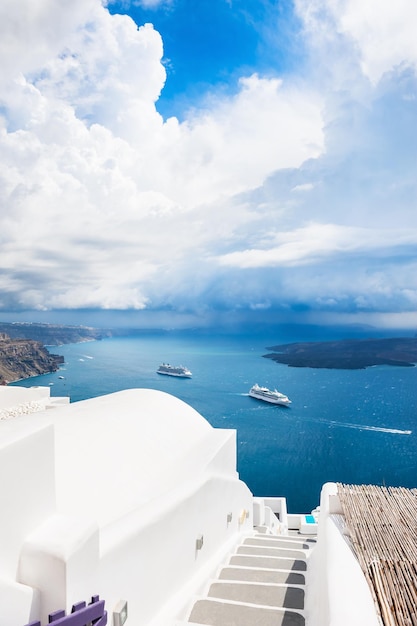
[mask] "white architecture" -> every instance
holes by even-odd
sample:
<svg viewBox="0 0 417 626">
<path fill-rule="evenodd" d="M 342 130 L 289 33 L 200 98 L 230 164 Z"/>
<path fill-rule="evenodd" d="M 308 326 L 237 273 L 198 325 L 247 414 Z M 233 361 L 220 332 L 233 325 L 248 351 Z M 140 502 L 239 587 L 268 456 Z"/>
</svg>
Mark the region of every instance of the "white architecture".
<svg viewBox="0 0 417 626">
<path fill-rule="evenodd" d="M 2 510 L 0 521 L 0 626 L 22 626 L 38 619 L 45 626 L 50 613 L 60 608 L 70 612 L 72 604 L 98 594 L 105 602 L 110 624 L 114 623 L 120 607 L 127 607 L 127 626 L 172 626 L 187 623 L 192 602 L 238 543 L 255 535 L 254 527 L 278 537 L 291 531 L 295 542 L 299 530 L 304 538 L 318 534 L 318 543 L 307 562 L 305 605 L 297 614 L 309 626 L 377 626 L 372 599 L 356 561 L 331 517 L 338 505 L 333 485 L 324 487 L 319 519 L 287 514 L 284 498 L 255 498 L 236 472 L 236 431 L 215 429 L 190 406 L 166 393 L 145 389 L 134 389 L 71 404 L 65 399 L 51 399 L 47 388 L 4 387 L 0 389 L 0 499 Z M 298 545 L 309 548 L 314 543 Z"/>
</svg>

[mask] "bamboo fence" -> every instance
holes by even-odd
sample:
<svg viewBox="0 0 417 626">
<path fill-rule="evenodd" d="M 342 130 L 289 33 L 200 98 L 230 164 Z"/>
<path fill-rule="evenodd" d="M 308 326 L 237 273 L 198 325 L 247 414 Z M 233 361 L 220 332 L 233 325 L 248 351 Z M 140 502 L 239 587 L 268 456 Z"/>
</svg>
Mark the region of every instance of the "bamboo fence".
<svg viewBox="0 0 417 626">
<path fill-rule="evenodd" d="M 369 584 L 383 626 L 417 626 L 417 489 L 407 489 L 400 487 L 380 487 L 369 485 L 346 485 L 338 483 L 338 493 L 352 547 Z"/>
</svg>

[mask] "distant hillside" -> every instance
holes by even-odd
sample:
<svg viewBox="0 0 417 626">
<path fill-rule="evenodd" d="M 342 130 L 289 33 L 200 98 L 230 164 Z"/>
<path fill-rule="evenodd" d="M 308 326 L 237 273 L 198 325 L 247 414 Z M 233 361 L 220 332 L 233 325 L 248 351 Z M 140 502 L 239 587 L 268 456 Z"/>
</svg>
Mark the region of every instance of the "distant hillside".
<svg viewBox="0 0 417 626">
<path fill-rule="evenodd" d="M 274 351 L 264 357 L 294 367 L 326 368 L 333 369 L 363 369 L 370 366 L 381 365 L 414 366 L 417 361 L 417 338 L 399 337 L 401 338 L 369 339 L 356 339 L 322 342 L 303 342 L 273 346 L 266 349 Z"/>
<path fill-rule="evenodd" d="M 57 346 L 69 343 L 76 343 L 100 339 L 113 336 L 110 330 L 97 329 L 84 326 L 70 326 L 54 324 L 30 323 L 4 323 L 0 322 L 0 333 L 5 333 L 12 339 L 29 339 L 40 342 L 44 345 L 50 346 L 55 345 Z"/>
<path fill-rule="evenodd" d="M 64 357 L 52 354 L 39 342 L 27 339 L 12 339 L 6 334 L 0 331 L 0 384 L 3 385 L 8 383 L 38 375 L 56 371 L 59 369 L 59 365 L 64 362 Z"/>
</svg>

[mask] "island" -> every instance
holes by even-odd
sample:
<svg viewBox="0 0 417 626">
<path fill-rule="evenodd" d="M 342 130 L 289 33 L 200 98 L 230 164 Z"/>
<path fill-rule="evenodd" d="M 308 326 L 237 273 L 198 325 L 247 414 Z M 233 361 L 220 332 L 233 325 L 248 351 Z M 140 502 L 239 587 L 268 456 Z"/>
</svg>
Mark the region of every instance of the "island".
<svg viewBox="0 0 417 626">
<path fill-rule="evenodd" d="M 364 369 L 370 366 L 381 365 L 391 365 L 407 367 L 415 366 L 417 359 L 417 338 L 400 337 L 396 338 L 368 339 L 350 339 L 333 341 L 292 343 L 267 347 L 271 352 L 262 356 L 275 361 L 293 367 L 326 368 L 331 369 Z"/>
</svg>

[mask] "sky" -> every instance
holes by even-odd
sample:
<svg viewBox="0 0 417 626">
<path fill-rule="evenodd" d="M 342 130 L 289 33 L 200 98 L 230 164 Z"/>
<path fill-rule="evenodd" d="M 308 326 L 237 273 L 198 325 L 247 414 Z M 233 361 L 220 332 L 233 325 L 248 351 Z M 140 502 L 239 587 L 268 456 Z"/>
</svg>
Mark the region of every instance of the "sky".
<svg viewBox="0 0 417 626">
<path fill-rule="evenodd" d="M 99 0 L 1 0 L 0 11 L 0 319 L 4 321 L 40 321 L 99 325 L 200 326 L 247 323 L 311 322 L 324 324 L 353 323 L 417 330 L 417 5 L 414 0 L 177 0 L 130 0 L 103 2 Z"/>
</svg>

